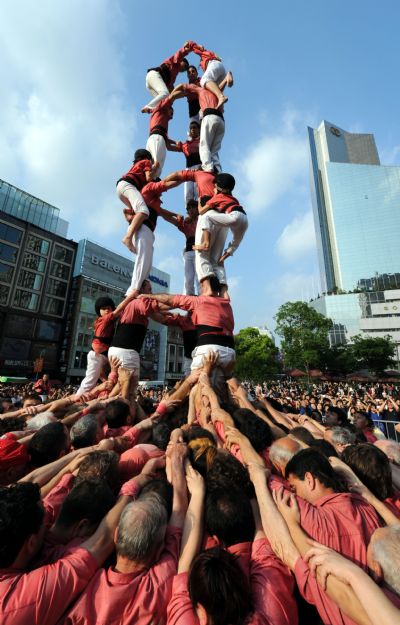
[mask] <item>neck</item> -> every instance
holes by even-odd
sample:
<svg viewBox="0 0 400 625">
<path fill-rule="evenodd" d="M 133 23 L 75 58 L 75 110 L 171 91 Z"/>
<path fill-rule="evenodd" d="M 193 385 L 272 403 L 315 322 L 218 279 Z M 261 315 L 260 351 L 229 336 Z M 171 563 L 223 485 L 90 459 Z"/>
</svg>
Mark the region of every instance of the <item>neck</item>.
<svg viewBox="0 0 400 625">
<path fill-rule="evenodd" d="M 123 574 L 127 574 L 138 573 L 144 570 L 147 567 L 142 563 L 138 563 L 122 556 L 117 556 L 117 560 L 116 564 L 114 568 L 115 571 Z"/>
</svg>

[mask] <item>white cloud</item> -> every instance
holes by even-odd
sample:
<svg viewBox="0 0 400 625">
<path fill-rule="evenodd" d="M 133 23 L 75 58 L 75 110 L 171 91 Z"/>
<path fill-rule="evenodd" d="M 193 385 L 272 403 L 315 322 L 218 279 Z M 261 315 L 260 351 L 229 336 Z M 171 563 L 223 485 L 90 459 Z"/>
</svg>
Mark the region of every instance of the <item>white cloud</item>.
<svg viewBox="0 0 400 625">
<path fill-rule="evenodd" d="M 269 208 L 278 200 L 287 193 L 295 191 L 298 185 L 303 185 L 308 173 L 308 160 L 307 141 L 304 126 L 304 117 L 294 110 L 288 109 L 283 115 L 282 119 L 275 132 L 267 132 L 251 147 L 244 153 L 242 161 L 236 165 L 237 173 L 240 183 L 240 197 L 244 197 L 245 206 L 250 212 L 258 213 Z"/>
<path fill-rule="evenodd" d="M 301 215 L 295 216 L 291 222 L 285 226 L 276 243 L 276 248 L 281 258 L 287 262 L 300 262 L 315 254 L 316 244 L 313 215 L 311 210 Z"/>
<path fill-rule="evenodd" d="M 317 274 L 313 272 L 289 271 L 276 276 L 276 278 L 268 283 L 266 289 L 267 295 L 269 295 L 273 303 L 278 306 L 288 301 L 295 301 L 300 300 L 308 302 L 312 297 L 317 295 L 318 291 L 319 279 Z"/>
</svg>

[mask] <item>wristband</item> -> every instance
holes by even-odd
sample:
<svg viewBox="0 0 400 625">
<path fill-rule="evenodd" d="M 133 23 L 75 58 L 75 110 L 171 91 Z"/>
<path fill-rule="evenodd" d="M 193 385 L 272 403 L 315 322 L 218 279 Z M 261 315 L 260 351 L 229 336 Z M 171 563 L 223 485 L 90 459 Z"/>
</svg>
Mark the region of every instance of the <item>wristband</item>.
<svg viewBox="0 0 400 625">
<path fill-rule="evenodd" d="M 164 416 L 168 413 L 168 409 L 165 403 L 164 402 L 160 402 L 156 409 L 157 414 L 161 415 L 159 416 Z"/>
<path fill-rule="evenodd" d="M 81 412 L 82 417 L 83 416 L 87 415 L 91 413 L 91 411 L 89 407 L 84 408 Z"/>
<path fill-rule="evenodd" d="M 118 381 L 118 373 L 116 372 L 111 371 L 108 377 L 109 380 L 115 383 Z"/>
<path fill-rule="evenodd" d="M 132 499 L 136 499 L 140 493 L 140 489 L 139 485 L 135 482 L 131 480 L 126 482 L 122 485 L 122 486 L 119 493 L 119 496 L 128 496 L 132 498 Z"/>
</svg>

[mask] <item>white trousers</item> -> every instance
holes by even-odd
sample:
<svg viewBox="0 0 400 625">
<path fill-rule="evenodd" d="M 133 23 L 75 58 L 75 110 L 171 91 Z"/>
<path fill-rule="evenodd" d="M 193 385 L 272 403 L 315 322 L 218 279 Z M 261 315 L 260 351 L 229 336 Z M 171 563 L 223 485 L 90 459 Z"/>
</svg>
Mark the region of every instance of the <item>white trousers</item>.
<svg viewBox="0 0 400 625">
<path fill-rule="evenodd" d="M 140 192 L 139 192 L 135 186 L 125 181 L 122 180 L 118 182 L 116 189 L 119 198 L 127 207 L 132 209 L 136 213 L 143 213 L 149 216 L 149 211 Z"/>
<path fill-rule="evenodd" d="M 163 99 L 169 95 L 169 91 L 164 81 L 159 72 L 154 70 L 150 70 L 146 76 L 146 87 L 147 89 L 153 97 L 153 98 L 146 106 L 154 109 L 156 105 Z"/>
<path fill-rule="evenodd" d="M 214 168 L 220 173 L 222 170 L 219 158 L 219 150 L 221 149 L 222 141 L 225 131 L 225 123 L 223 119 L 217 115 L 211 114 L 204 117 L 201 124 L 199 150 L 203 170 L 212 172 Z"/>
<path fill-rule="evenodd" d="M 108 353 L 109 357 L 114 356 L 121 360 L 121 366 L 126 369 L 131 371 L 135 371 L 137 379 L 141 378 L 140 377 L 140 355 L 136 350 L 132 349 L 128 349 L 119 347 L 111 346 Z"/>
<path fill-rule="evenodd" d="M 154 177 L 160 177 L 165 161 L 167 152 L 166 145 L 164 137 L 158 134 L 154 134 L 149 136 L 146 145 L 146 149 L 152 154 L 153 160 L 159 163 L 158 167 L 154 171 Z"/>
<path fill-rule="evenodd" d="M 214 210 L 210 210 L 204 214 L 203 227 L 211 231 L 212 225 L 219 226 L 229 227 L 231 231 L 233 238 L 232 242 L 228 246 L 227 251 L 232 254 L 236 251 L 241 242 L 248 227 L 248 222 L 247 215 L 239 211 L 233 211 L 230 213 L 224 213 Z"/>
<path fill-rule="evenodd" d="M 226 273 L 223 265 L 219 265 L 218 262 L 223 253 L 227 235 L 228 229 L 222 226 L 209 223 L 210 227 L 210 245 L 208 251 L 195 251 L 195 264 L 197 277 L 200 283 L 205 278 L 216 276 L 221 284 L 226 284 Z M 202 232 L 204 228 L 205 218 L 205 214 L 199 216 L 196 229 L 195 244 L 200 245 L 202 238 Z"/>
<path fill-rule="evenodd" d="M 152 265 L 154 248 L 154 233 L 144 223 L 135 234 L 132 239 L 132 242 L 136 250 L 136 257 L 132 277 L 131 284 L 126 293 L 127 296 L 133 291 L 141 288 L 143 281 L 147 278 L 150 273 Z"/>
<path fill-rule="evenodd" d="M 196 274 L 195 263 L 195 251 L 187 251 L 183 250 L 184 272 L 184 286 L 183 295 L 196 295 L 196 289 L 198 295 L 199 291 L 199 285 Z"/>
<path fill-rule="evenodd" d="M 224 383 L 225 379 L 232 375 L 236 359 L 236 354 L 234 349 L 227 347 L 211 344 L 207 345 L 201 346 L 195 348 L 192 353 L 192 359 L 191 370 L 199 368 L 203 366 L 204 356 L 212 351 L 218 354 L 217 366 L 213 368 L 213 369 L 210 379 L 213 388 L 220 388 Z"/>
<path fill-rule="evenodd" d="M 107 357 L 102 354 L 98 354 L 92 350 L 87 354 L 87 367 L 85 376 L 81 382 L 80 386 L 76 394 L 80 396 L 81 395 L 88 392 L 93 389 L 96 385 L 99 379 L 101 372 L 108 361 Z"/>
<path fill-rule="evenodd" d="M 216 60 L 212 60 L 208 62 L 206 70 L 202 76 L 200 80 L 200 86 L 205 87 L 207 82 L 210 81 L 216 82 L 219 87 L 219 84 L 225 77 L 227 73 L 221 61 Z"/>
<path fill-rule="evenodd" d="M 199 196 L 198 195 L 198 191 L 197 184 L 193 181 L 184 181 L 184 195 L 185 207 L 187 204 L 191 199 L 197 201 Z M 200 169 L 201 165 L 196 165 L 186 168 L 188 170 L 196 170 Z"/>
</svg>

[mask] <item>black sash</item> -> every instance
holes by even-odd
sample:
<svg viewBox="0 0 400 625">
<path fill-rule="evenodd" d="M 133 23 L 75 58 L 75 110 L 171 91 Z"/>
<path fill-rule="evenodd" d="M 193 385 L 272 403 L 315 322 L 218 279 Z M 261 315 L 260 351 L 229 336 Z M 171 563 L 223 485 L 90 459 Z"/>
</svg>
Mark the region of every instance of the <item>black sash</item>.
<svg viewBox="0 0 400 625">
<path fill-rule="evenodd" d="M 224 118 L 222 112 L 218 109 L 210 108 L 206 108 L 203 112 L 203 118 L 208 115 L 216 115 L 223 119 L 224 121 Z"/>
<path fill-rule="evenodd" d="M 112 341 L 112 346 L 127 349 L 132 349 L 140 353 L 145 337 L 148 328 L 142 324 L 130 324 L 120 323 L 117 327 L 114 337 Z"/>
</svg>

